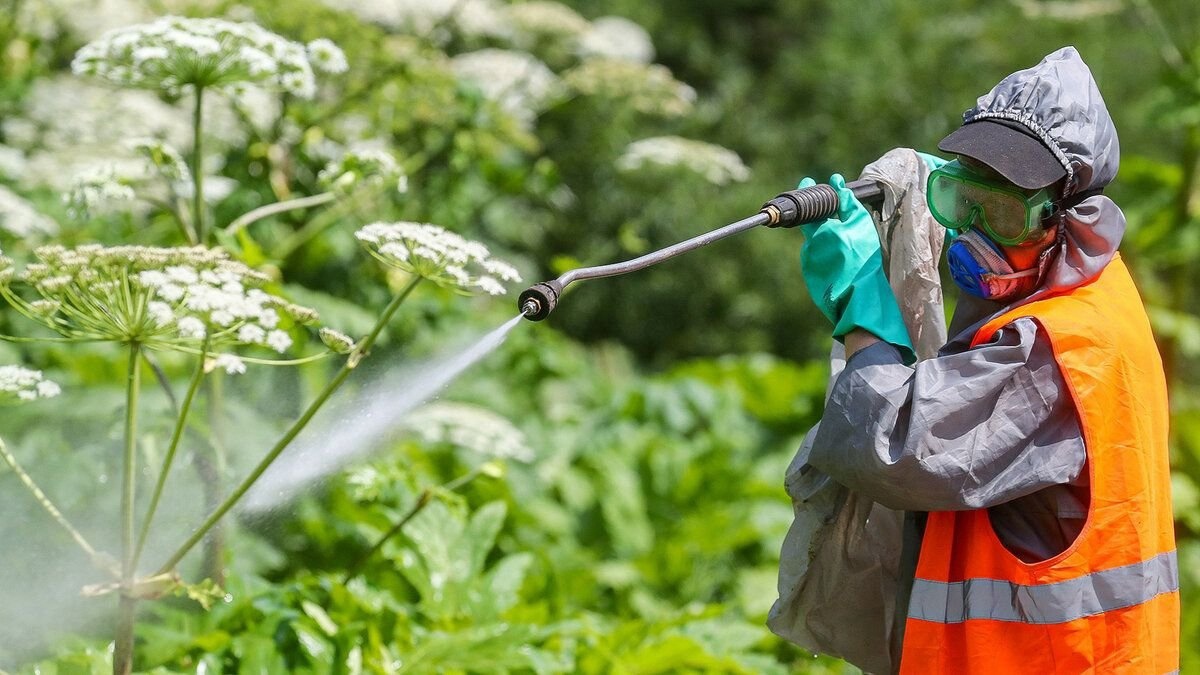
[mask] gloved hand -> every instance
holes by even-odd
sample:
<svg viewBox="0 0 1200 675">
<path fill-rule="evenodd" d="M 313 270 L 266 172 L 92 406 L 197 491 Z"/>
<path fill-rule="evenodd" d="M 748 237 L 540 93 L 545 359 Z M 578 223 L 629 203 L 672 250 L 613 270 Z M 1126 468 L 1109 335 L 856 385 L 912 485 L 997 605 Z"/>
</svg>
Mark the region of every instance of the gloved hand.
<svg viewBox="0 0 1200 675">
<path fill-rule="evenodd" d="M 806 239 L 800 254 L 802 274 L 815 304 L 834 325 L 832 336 L 839 341 L 854 328 L 861 328 L 900 349 L 907 363 L 915 361 L 915 354 L 898 306 L 883 270 L 881 249 L 876 229 L 869 213 L 846 186 L 841 174 L 834 174 L 828 182 L 839 194 L 839 210 L 835 217 L 800 226 Z M 811 178 L 805 178 L 797 187 L 802 188 L 817 184 Z"/>
</svg>

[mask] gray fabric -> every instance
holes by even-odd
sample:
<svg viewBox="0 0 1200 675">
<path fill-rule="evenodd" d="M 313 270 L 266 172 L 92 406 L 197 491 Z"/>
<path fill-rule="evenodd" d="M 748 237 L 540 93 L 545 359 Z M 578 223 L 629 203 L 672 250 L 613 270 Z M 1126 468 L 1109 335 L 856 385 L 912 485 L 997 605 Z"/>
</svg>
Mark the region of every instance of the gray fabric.
<svg viewBox="0 0 1200 675">
<path fill-rule="evenodd" d="M 939 623 L 958 623 L 974 619 L 984 619 L 1031 624 L 1057 624 L 1140 604 L 1160 595 L 1179 591 L 1179 571 L 1175 552 L 1171 551 L 1134 564 L 1095 572 L 1060 582 L 1038 585 L 1024 585 L 1002 580 L 978 578 L 948 583 L 918 579 L 914 582 L 908 617 Z"/>
<path fill-rule="evenodd" d="M 926 511 L 990 508 L 1048 487 L 1071 483 L 1083 475 L 1086 455 L 1074 409 L 1044 333 L 1034 321 L 1025 318 L 1001 330 L 990 344 L 905 366 L 897 349 L 886 343 L 877 343 L 852 356 L 831 392 L 809 462 L 853 490 L 864 492 L 889 508 Z"/>
<path fill-rule="evenodd" d="M 933 218 L 926 205 L 925 190 L 930 168 L 916 151 L 906 148 L 896 148 L 862 169 L 860 178 L 872 180 L 883 186 L 884 202 L 875 219 L 890 287 L 897 298 L 917 359 L 926 359 L 935 356 L 947 339 L 941 283 L 938 264 L 945 242 L 945 231 Z"/>
</svg>

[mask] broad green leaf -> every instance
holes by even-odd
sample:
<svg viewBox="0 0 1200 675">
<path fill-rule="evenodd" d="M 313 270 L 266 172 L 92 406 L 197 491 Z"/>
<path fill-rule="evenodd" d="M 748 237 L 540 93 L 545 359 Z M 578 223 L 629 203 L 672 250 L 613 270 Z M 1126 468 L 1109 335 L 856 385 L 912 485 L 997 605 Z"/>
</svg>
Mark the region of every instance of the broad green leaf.
<svg viewBox="0 0 1200 675">
<path fill-rule="evenodd" d="M 527 572 L 533 561 L 532 555 L 525 553 L 510 555 L 496 563 L 478 586 L 480 590 L 474 595 L 478 598 L 473 613 L 477 619 L 483 621 L 498 619 L 518 602 L 521 588 Z"/>
</svg>

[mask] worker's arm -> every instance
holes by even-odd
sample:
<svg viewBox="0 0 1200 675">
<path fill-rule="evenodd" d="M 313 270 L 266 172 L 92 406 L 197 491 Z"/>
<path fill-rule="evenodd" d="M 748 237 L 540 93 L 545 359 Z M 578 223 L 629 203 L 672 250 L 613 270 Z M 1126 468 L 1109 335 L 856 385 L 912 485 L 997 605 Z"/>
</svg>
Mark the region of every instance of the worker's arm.
<svg viewBox="0 0 1200 675">
<path fill-rule="evenodd" d="M 1021 319 L 1003 328 L 989 344 L 905 366 L 898 349 L 859 330 L 847 335 L 848 361 L 831 390 L 809 462 L 836 480 L 893 508 L 920 511 L 986 508 L 1074 480 L 1085 467 L 1086 455 L 1074 407 L 1045 335 L 1032 319 Z"/>
</svg>

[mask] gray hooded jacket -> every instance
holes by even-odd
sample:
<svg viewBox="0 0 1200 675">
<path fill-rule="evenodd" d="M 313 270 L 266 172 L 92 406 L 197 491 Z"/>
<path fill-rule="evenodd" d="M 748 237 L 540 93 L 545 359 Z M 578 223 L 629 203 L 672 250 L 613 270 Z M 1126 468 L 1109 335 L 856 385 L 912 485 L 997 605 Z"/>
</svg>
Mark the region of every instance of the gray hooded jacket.
<svg viewBox="0 0 1200 675">
<path fill-rule="evenodd" d="M 1007 306 L 961 294 L 948 332 L 952 336 L 936 357 L 906 367 L 894 346 L 880 342 L 853 355 L 835 382 L 812 443 L 811 464 L 843 484 L 892 508 L 913 511 L 987 509 L 999 539 L 1015 554 L 1026 561 L 1046 559 L 1067 548 L 1084 525 L 1089 496 L 1085 445 L 1077 415 L 1045 332 L 1034 319 L 1023 318 L 1004 326 L 989 342 L 972 349 L 969 343 L 980 326 L 997 314 L 1049 294 L 1058 294 L 1093 281 L 1113 257 L 1125 229 L 1125 218 L 1115 203 L 1102 194 L 1092 194 L 1067 208 L 1054 251 L 1042 269 L 1038 291 Z M 964 123 L 987 118 L 1001 118 L 1021 123 L 1044 141 L 1067 170 L 1065 198 L 1101 188 L 1115 177 L 1119 161 L 1117 134 L 1091 73 L 1074 48 L 1068 46 L 1047 56 L 1035 67 L 1009 75 L 964 114 Z"/>
</svg>

